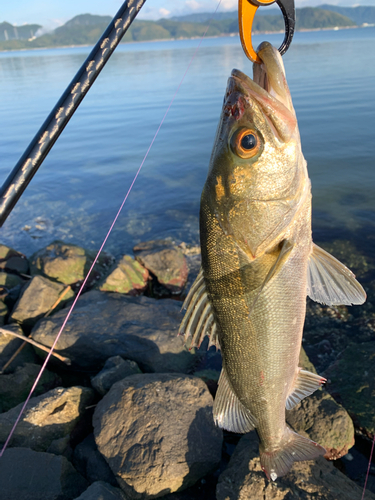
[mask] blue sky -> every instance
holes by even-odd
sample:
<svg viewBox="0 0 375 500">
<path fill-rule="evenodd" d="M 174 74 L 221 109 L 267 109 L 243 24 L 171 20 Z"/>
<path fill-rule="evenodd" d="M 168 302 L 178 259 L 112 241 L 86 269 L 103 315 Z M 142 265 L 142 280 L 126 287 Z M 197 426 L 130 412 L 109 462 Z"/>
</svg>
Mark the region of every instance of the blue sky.
<svg viewBox="0 0 375 500">
<path fill-rule="evenodd" d="M 0 10 L 0 22 L 5 20 L 13 24 L 20 25 L 26 23 L 37 23 L 49 28 L 57 27 L 78 14 L 88 13 L 102 15 L 114 15 L 122 4 L 122 0 L 23 0 L 9 1 L 3 0 Z M 216 8 L 218 0 L 147 0 L 138 18 L 151 19 L 156 19 L 173 15 L 179 15 L 193 12 L 212 11 Z M 363 5 L 375 5 L 375 0 L 327 0 L 325 2 L 344 6 Z M 239 0 L 222 0 L 220 11 L 236 9 Z M 314 6 L 324 3 L 324 0 L 296 0 L 297 7 L 308 6 Z"/>
</svg>

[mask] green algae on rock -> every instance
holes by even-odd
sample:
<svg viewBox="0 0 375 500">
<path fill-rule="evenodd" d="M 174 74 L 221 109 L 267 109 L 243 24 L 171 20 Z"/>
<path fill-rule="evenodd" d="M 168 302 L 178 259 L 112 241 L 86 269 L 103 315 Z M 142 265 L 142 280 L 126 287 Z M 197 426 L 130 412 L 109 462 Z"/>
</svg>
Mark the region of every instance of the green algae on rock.
<svg viewBox="0 0 375 500">
<path fill-rule="evenodd" d="M 122 293 L 132 295 L 140 295 L 146 290 L 149 277 L 149 271 L 137 261 L 129 255 L 125 255 L 121 259 L 112 269 L 109 274 L 98 286 L 99 290 L 104 291 Z"/>
</svg>

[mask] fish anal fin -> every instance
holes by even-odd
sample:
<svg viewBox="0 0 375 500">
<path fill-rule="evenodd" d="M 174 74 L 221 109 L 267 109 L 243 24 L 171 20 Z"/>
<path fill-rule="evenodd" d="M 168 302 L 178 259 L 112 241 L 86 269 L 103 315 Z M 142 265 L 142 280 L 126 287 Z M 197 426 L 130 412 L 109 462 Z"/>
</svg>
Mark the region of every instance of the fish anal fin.
<svg viewBox="0 0 375 500">
<path fill-rule="evenodd" d="M 366 299 L 366 293 L 362 287 L 355 278 L 355 275 L 345 266 L 333 256 L 318 246 L 313 243 L 313 249 L 309 259 L 307 281 L 307 295 L 313 300 L 320 303 L 328 305 L 359 305 L 364 303 Z"/>
<path fill-rule="evenodd" d="M 257 427 L 257 420 L 245 407 L 239 400 L 232 389 L 228 379 L 224 368 L 223 368 L 219 379 L 218 388 L 214 402 L 213 413 L 214 422 L 220 427 L 229 431 L 237 433 L 247 433 Z"/>
<path fill-rule="evenodd" d="M 310 395 L 322 386 L 326 382 L 325 378 L 311 372 L 301 369 L 299 369 L 292 391 L 289 395 L 286 401 L 286 409 L 290 410 L 296 406 L 301 400 Z"/>
<path fill-rule="evenodd" d="M 294 432 L 286 426 L 283 438 L 278 448 L 267 451 L 261 441 L 259 448 L 261 465 L 263 470 L 269 479 L 275 481 L 278 477 L 282 477 L 288 473 L 294 462 L 314 459 L 321 455 L 325 455 L 326 451 L 322 446 Z"/>
<path fill-rule="evenodd" d="M 210 339 L 209 346 L 215 345 L 217 349 L 220 348 L 217 334 L 218 330 L 213 313 L 212 307 L 206 290 L 202 268 L 200 271 L 187 296 L 183 305 L 183 309 L 187 309 L 185 315 L 180 325 L 179 331 L 179 335 L 184 335 L 185 342 L 191 350 L 194 346 L 199 348 L 206 334 Z M 189 336 L 191 339 L 190 343 L 188 343 Z"/>
</svg>

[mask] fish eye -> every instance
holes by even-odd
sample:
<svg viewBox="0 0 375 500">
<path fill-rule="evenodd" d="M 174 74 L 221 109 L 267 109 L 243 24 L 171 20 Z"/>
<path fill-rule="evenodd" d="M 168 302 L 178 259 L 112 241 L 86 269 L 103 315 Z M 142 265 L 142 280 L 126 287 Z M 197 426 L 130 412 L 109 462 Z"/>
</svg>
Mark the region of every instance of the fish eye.
<svg viewBox="0 0 375 500">
<path fill-rule="evenodd" d="M 246 159 L 251 158 L 256 155 L 259 151 L 261 147 L 261 141 L 259 136 L 257 132 L 251 129 L 241 128 L 232 135 L 230 142 L 230 145 L 233 152 L 238 156 Z"/>
</svg>

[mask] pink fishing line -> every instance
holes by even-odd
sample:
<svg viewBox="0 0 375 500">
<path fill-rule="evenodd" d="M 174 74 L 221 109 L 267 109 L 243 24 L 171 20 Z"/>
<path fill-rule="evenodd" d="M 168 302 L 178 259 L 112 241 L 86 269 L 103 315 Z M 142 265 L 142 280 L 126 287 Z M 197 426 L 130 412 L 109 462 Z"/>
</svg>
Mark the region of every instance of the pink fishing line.
<svg viewBox="0 0 375 500">
<path fill-rule="evenodd" d="M 367 483 L 370 471 L 372 460 L 373 453 L 374 449 L 375 441 L 375 436 L 374 434 L 371 450 L 368 467 L 366 477 L 363 491 L 361 499 L 362 500 L 364 499 Z"/>
<path fill-rule="evenodd" d="M 219 0 L 218 4 L 212 16 L 209 21 L 205 31 L 200 40 L 198 45 L 174 94 L 153 138 L 139 167 L 114 219 L 94 260 L 82 284 L 72 305 L 69 310 L 63 323 L 47 356 L 23 406 L 14 424 L 0 453 L 0 457 L 2 457 L 18 424 L 27 405 L 43 373 L 55 347 L 67 323 L 87 281 L 105 245 L 122 210 L 142 168 L 161 128 L 177 95 L 189 69 L 206 35 L 212 20 L 216 13 L 220 5 L 222 0 Z"/>
</svg>

